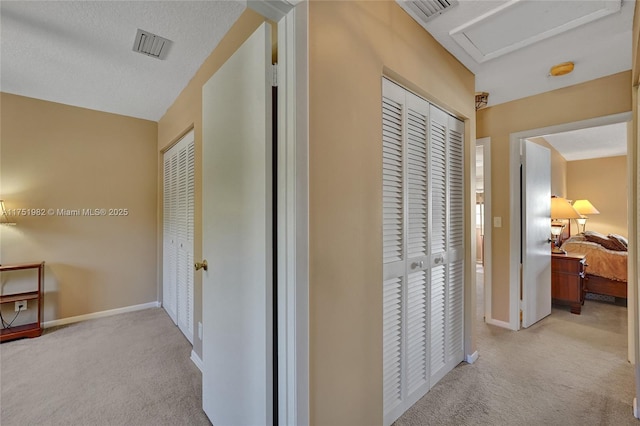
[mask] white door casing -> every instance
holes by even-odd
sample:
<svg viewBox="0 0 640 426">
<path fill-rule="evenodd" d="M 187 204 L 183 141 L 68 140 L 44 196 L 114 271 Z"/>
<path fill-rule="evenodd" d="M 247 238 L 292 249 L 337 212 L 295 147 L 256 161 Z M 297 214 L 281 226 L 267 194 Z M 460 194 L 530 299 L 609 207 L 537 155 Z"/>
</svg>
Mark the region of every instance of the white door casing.
<svg viewBox="0 0 640 426">
<path fill-rule="evenodd" d="M 491 183 L 491 139 L 487 137 L 476 140 L 476 146 L 483 148 L 484 206 L 484 221 L 483 225 L 484 229 L 484 245 L 483 249 L 484 255 L 484 316 L 485 320 L 488 324 L 504 326 L 504 323 L 498 324 L 493 318 L 492 309 L 492 234 Z"/>
<path fill-rule="evenodd" d="M 203 256 L 209 263 L 208 271 L 203 272 L 203 408 L 213 423 L 228 425 L 271 424 L 273 415 L 272 292 L 272 260 L 271 79 L 271 28 L 264 22 L 203 87 Z"/>
<path fill-rule="evenodd" d="M 550 246 L 548 240 L 550 236 L 551 164 L 550 149 L 527 140 L 523 140 L 522 173 L 522 211 L 523 247 L 527 248 L 523 250 L 522 297 L 522 326 L 527 328 L 551 313 L 551 259 Z"/>
</svg>

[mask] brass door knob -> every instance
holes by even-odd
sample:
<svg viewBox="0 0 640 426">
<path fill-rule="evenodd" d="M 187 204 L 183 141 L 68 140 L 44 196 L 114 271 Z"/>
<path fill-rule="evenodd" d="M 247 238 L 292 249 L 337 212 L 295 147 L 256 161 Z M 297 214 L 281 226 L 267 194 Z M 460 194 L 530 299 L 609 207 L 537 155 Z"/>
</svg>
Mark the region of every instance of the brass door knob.
<svg viewBox="0 0 640 426">
<path fill-rule="evenodd" d="M 206 272 L 208 269 L 208 264 L 206 259 L 201 262 L 197 262 L 194 264 L 195 268 L 196 271 L 202 269 L 204 269 Z"/>
</svg>

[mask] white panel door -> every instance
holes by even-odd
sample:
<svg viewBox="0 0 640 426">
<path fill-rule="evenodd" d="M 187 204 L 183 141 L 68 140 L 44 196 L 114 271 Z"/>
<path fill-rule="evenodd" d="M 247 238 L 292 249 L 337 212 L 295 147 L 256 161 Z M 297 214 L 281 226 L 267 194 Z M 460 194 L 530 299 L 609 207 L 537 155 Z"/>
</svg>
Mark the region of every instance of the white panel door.
<svg viewBox="0 0 640 426">
<path fill-rule="evenodd" d="M 210 265 L 203 277 L 203 408 L 214 425 L 272 425 L 273 409 L 272 391 L 273 371 L 272 346 L 272 198 L 271 137 L 271 33 L 269 24 L 263 24 L 203 86 L 203 255 Z"/>
<path fill-rule="evenodd" d="M 550 184 L 551 168 L 550 150 L 544 147 L 529 141 L 524 141 L 523 158 L 522 185 L 523 197 L 522 201 L 523 257 L 522 312 L 523 310 L 522 323 L 523 327 L 529 327 L 551 313 L 551 256 L 548 240 L 550 236 L 550 209 L 551 197 Z"/>
</svg>

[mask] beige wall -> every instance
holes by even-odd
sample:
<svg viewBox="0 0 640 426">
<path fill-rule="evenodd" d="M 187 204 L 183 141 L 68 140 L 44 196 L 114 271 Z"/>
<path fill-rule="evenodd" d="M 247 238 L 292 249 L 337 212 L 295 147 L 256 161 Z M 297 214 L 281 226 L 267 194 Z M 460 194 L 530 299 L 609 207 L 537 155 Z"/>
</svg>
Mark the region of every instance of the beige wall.
<svg viewBox="0 0 640 426">
<path fill-rule="evenodd" d="M 45 317 L 47 321 L 157 301 L 156 252 L 156 155 L 157 125 L 153 122 L 1 93 L 1 179 L 0 198 L 5 198 L 7 208 L 69 209 L 126 208 L 129 215 L 121 217 L 68 217 L 53 215 L 42 217 L 16 217 L 16 227 L 1 226 L 0 261 L 5 264 L 46 260 Z M 8 274 L 2 280 L 8 285 Z"/>
<path fill-rule="evenodd" d="M 467 117 L 467 162 L 475 146 L 470 136 L 475 134 L 474 76 L 448 53 L 394 2 L 311 2 L 309 7 L 310 137 L 310 340 L 311 422 L 315 425 L 378 425 L 382 423 L 382 194 L 381 78 L 385 73 L 462 117 Z M 475 194 L 467 190 L 469 207 L 467 218 L 467 242 L 472 240 L 468 221 L 475 204 Z M 467 243 L 467 267 L 476 263 Z M 467 169 L 467 181 L 472 180 Z"/>
<path fill-rule="evenodd" d="M 162 154 L 192 128 L 194 129 L 195 145 L 195 207 L 194 258 L 199 261 L 202 256 L 202 222 L 201 218 L 202 170 L 202 87 L 209 79 L 256 29 L 265 19 L 257 13 L 247 8 L 231 28 L 178 97 L 159 121 L 156 156 L 157 160 L 158 200 L 158 224 L 157 231 L 158 241 L 162 241 L 162 217 L 163 171 Z M 197 272 L 194 276 L 194 330 L 198 330 L 197 324 L 202 321 L 202 276 Z M 162 285 L 162 245 L 159 243 L 157 256 L 158 262 L 158 285 L 161 293 Z M 198 356 L 202 357 L 202 342 L 195 332 L 193 347 Z"/>
<path fill-rule="evenodd" d="M 590 215 L 586 225 L 586 229 L 606 234 L 613 233 L 627 236 L 628 231 L 627 214 L 627 156 L 612 157 L 567 162 L 567 198 L 572 200 L 587 199 L 600 211 L 600 215 Z M 576 224 L 572 221 L 571 229 L 573 235 L 578 232 Z"/>
<path fill-rule="evenodd" d="M 492 215 L 502 217 L 503 227 L 492 229 L 492 258 L 494 259 L 492 277 L 492 319 L 509 322 L 509 282 L 510 226 L 509 222 L 510 212 L 509 171 L 510 153 L 509 138 L 512 133 L 567 123 L 619 113 L 631 111 L 631 92 L 630 88 L 631 72 L 627 71 L 565 88 L 479 110 L 477 116 L 477 137 L 491 137 L 492 143 L 491 163 L 495 166 L 492 169 Z M 505 167 L 495 167 L 498 163 Z"/>
</svg>

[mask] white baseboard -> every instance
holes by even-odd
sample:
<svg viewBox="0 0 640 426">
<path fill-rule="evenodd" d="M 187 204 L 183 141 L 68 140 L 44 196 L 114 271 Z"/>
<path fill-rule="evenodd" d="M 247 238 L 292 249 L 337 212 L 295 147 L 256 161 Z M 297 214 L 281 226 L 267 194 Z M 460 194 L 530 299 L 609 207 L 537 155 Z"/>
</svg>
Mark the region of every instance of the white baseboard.
<svg viewBox="0 0 640 426">
<path fill-rule="evenodd" d="M 474 351 L 474 353 L 465 355 L 464 361 L 468 363 L 468 364 L 472 364 L 477 360 L 479 355 L 478 352 L 479 351 Z"/>
<path fill-rule="evenodd" d="M 513 330 L 510 323 L 508 322 L 493 319 L 489 318 L 485 318 L 485 323 L 507 329 Z"/>
<path fill-rule="evenodd" d="M 148 303 L 119 308 L 71 317 L 44 322 L 44 328 L 49 328 L 51 327 L 65 325 L 82 321 L 106 317 L 123 313 L 132 312 L 161 306 L 160 302 L 150 302 Z"/>
<path fill-rule="evenodd" d="M 634 417 L 640 419 L 640 413 L 638 413 L 638 411 L 637 398 L 634 398 L 633 401 L 633 413 Z"/>
<path fill-rule="evenodd" d="M 192 350 L 191 355 L 191 359 L 201 372 L 203 372 L 203 362 L 202 360 L 195 351 Z"/>
</svg>

